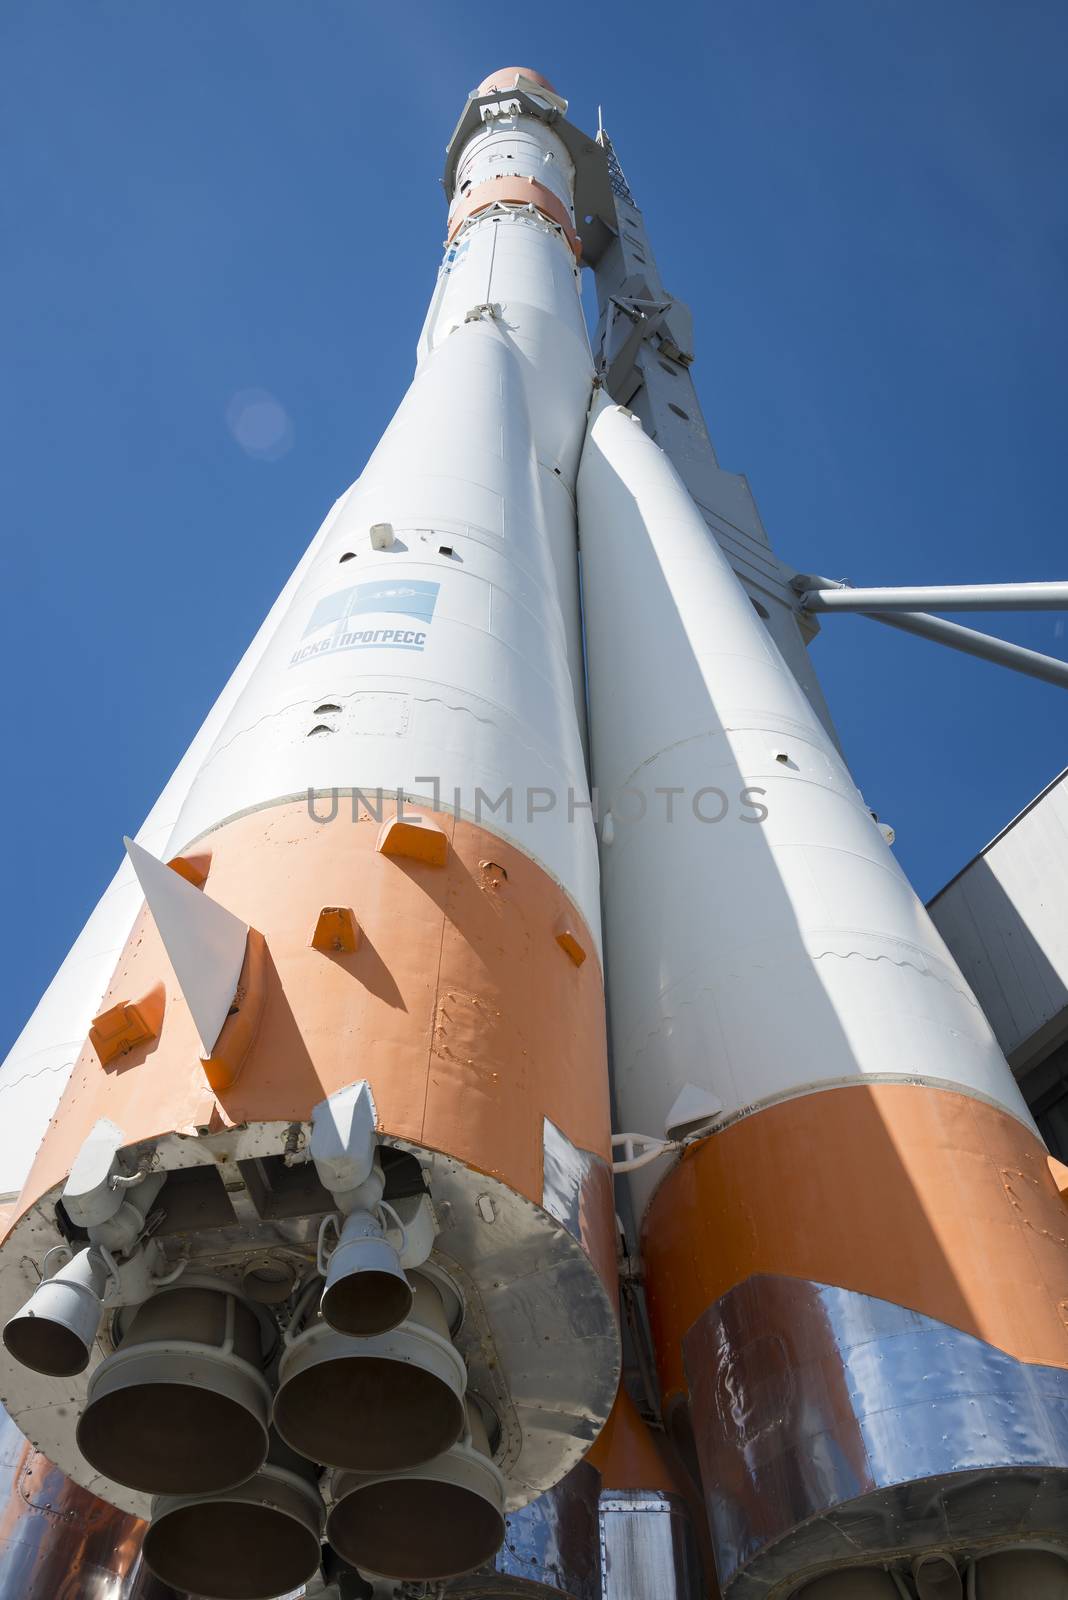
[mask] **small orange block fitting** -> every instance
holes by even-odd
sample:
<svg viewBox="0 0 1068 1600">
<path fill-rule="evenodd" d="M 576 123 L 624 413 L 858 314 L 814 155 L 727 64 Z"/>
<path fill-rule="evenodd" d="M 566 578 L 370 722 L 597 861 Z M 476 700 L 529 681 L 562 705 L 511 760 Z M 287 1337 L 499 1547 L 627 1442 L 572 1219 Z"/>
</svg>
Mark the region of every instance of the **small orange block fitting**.
<svg viewBox="0 0 1068 1600">
<path fill-rule="evenodd" d="M 324 952 L 350 952 L 357 950 L 360 940 L 361 930 L 350 907 L 323 907 L 319 913 L 310 941 L 311 947 Z"/>
<path fill-rule="evenodd" d="M 421 814 L 410 814 L 393 818 L 384 823 L 379 833 L 376 848 L 383 855 L 420 861 L 436 866 L 444 866 L 447 860 L 449 844 L 447 835 L 439 825 Z"/>
<path fill-rule="evenodd" d="M 162 1021 L 165 1003 L 163 984 L 158 984 L 137 1002 L 120 1002 L 94 1018 L 90 1030 L 89 1039 L 102 1065 L 107 1065 L 119 1056 L 127 1053 L 136 1046 L 158 1036 Z"/>
<path fill-rule="evenodd" d="M 569 926 L 564 923 L 558 923 L 554 934 L 556 942 L 576 966 L 580 967 L 586 959 L 587 951 Z"/>
<path fill-rule="evenodd" d="M 170 868 L 196 888 L 200 888 L 207 879 L 212 859 L 210 852 L 194 855 L 174 857 L 167 863 Z"/>
<path fill-rule="evenodd" d="M 1047 1156 L 1047 1164 L 1063 1203 L 1068 1206 L 1068 1167 L 1052 1156 Z"/>
</svg>

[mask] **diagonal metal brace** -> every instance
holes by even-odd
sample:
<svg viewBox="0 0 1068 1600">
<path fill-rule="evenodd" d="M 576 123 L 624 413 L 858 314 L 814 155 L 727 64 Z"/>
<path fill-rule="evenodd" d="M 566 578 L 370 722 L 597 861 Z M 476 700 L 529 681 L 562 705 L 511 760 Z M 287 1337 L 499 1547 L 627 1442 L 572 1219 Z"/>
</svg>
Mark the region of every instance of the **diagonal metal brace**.
<svg viewBox="0 0 1068 1600">
<path fill-rule="evenodd" d="M 1064 688 L 1068 688 L 1068 663 L 970 628 L 922 612 L 855 608 L 857 613 L 888 626 L 946 645 L 956 650 Z M 850 586 L 823 578 L 800 576 L 793 580 L 794 587 L 801 590 L 805 605 L 813 593 L 824 595 L 844 592 L 852 599 Z M 855 609 L 847 605 L 806 607 L 830 611 Z M 873 591 L 855 591 L 860 595 L 870 595 Z"/>
</svg>

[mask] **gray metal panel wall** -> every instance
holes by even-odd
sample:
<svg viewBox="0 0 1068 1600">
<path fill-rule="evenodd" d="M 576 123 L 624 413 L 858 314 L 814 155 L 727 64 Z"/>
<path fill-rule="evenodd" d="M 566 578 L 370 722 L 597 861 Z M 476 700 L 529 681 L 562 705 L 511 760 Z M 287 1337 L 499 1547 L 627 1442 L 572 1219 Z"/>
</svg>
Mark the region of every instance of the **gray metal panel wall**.
<svg viewBox="0 0 1068 1600">
<path fill-rule="evenodd" d="M 1068 1032 L 1068 775 L 1063 773 L 929 904 L 930 914 L 976 994 L 1016 1074 L 1023 1075 L 1050 1053 Z"/>
</svg>

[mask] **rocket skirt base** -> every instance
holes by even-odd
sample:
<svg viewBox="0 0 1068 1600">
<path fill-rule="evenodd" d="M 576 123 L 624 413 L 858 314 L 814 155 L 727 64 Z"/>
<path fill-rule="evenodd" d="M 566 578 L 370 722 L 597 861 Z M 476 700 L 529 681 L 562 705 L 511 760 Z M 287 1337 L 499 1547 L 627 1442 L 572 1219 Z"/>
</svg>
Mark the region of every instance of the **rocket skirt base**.
<svg viewBox="0 0 1068 1600">
<path fill-rule="evenodd" d="M 582 1243 L 555 1216 L 498 1181 L 442 1154 L 418 1150 L 443 1225 L 430 1263 L 456 1285 L 465 1303 L 463 1326 L 452 1336 L 469 1370 L 471 1388 L 491 1403 L 503 1429 L 496 1459 L 507 1480 L 509 1508 L 523 1505 L 579 1462 L 609 1413 L 619 1378 L 618 1330 L 612 1302 Z M 11 1410 L 16 1421 L 73 1480 L 127 1512 L 146 1518 L 150 1509 L 148 1496 L 101 1478 L 79 1454 L 74 1427 L 86 1401 L 87 1385 L 108 1346 L 106 1328 L 86 1372 L 60 1382 L 15 1366 L 5 1352 L 0 1358 Z M 230 1151 L 234 1161 L 277 1158 L 284 1151 L 291 1124 L 259 1124 L 200 1138 L 171 1135 L 156 1146 L 168 1171 L 200 1166 Z M 0 1279 L 3 1315 L 11 1314 L 30 1287 L 30 1264 L 58 1241 L 53 1219 L 58 1190 L 43 1197 L 19 1221 L 3 1247 L 28 1265 Z M 198 1250 L 198 1269 L 225 1274 L 233 1242 L 221 1228 L 213 1246 L 206 1237 Z M 315 1256 L 315 1228 L 302 1240 L 294 1229 L 290 1250 Z M 270 1221 L 264 1221 L 263 1248 L 278 1248 Z M 240 1244 L 242 1260 L 256 1244 L 245 1228 Z"/>
<path fill-rule="evenodd" d="M 1063 1548 L 1068 1520 L 1068 1370 L 1023 1363 L 979 1339 L 897 1305 L 843 1289 L 771 1274 L 754 1276 L 727 1293 L 697 1320 L 683 1341 L 693 1423 L 722 1587 L 729 1600 L 782 1600 L 823 1573 L 919 1555 L 935 1548 L 968 1559 L 1016 1544 Z"/>
</svg>

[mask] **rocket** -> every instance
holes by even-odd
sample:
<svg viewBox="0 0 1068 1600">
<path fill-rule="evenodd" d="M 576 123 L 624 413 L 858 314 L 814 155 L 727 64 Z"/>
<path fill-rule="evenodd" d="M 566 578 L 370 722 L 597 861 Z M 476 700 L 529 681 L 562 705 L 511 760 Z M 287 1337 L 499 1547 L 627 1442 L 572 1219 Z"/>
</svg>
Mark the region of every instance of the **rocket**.
<svg viewBox="0 0 1068 1600">
<path fill-rule="evenodd" d="M 447 237 L 410 387 L 358 481 L 337 501 L 215 705 L 0 1073 L 0 1184 L 10 1200 L 0 1257 L 6 1509 L 0 1529 L 0 1597 L 45 1600 L 65 1571 L 71 1600 L 461 1597 L 593 1600 L 876 1600 L 1068 1596 L 1068 1273 L 1063 1172 L 1051 1163 L 984 1017 L 852 781 L 806 658 L 804 635 L 744 482 L 718 468 L 692 387 L 692 322 L 660 282 L 643 221 L 605 134 L 588 138 L 544 76 L 513 66 L 470 94 L 446 153 Z M 591 346 L 579 288 L 584 263 L 596 272 L 602 319 Z M 40 1525 L 33 1473 L 69 1512 Z"/>
<path fill-rule="evenodd" d="M 455 141 L 448 246 L 421 337 L 416 377 L 359 479 L 334 507 L 127 857 L 128 862 L 35 1018 L 11 1074 L 39 1117 L 66 1040 L 85 1030 L 47 1129 L 23 1115 L 20 1144 L 40 1141 L 0 1254 L 6 1408 L 31 1444 L 77 1485 L 146 1524 L 144 1564 L 174 1591 L 236 1598 L 285 1594 L 315 1579 L 324 1542 L 346 1568 L 384 1586 L 443 1581 L 495 1559 L 510 1515 L 551 1489 L 584 1459 L 615 1404 L 621 1363 L 597 849 L 586 767 L 575 491 L 594 373 L 579 291 L 573 160 L 558 130 L 564 103 L 539 78 L 511 73 L 528 113 L 487 85 L 471 99 Z M 71 990 L 89 1002 L 76 1022 Z"/>
<path fill-rule="evenodd" d="M 730 1600 L 872 1600 L 1068 1596 L 1068 1410 L 1068 1174 L 1049 1155 L 989 1024 L 850 775 L 810 668 L 748 486 L 718 466 L 689 375 L 688 312 L 663 291 L 640 212 L 615 162 L 617 228 L 602 298 L 602 368 L 611 382 L 595 394 L 577 482 L 592 763 L 602 819 L 602 888 L 615 1111 L 636 1159 L 628 1163 L 664 1421 L 700 1474 L 719 1584 Z M 666 330 L 650 340 L 635 307 Z M 631 309 L 613 346 L 610 322 Z"/>
</svg>

